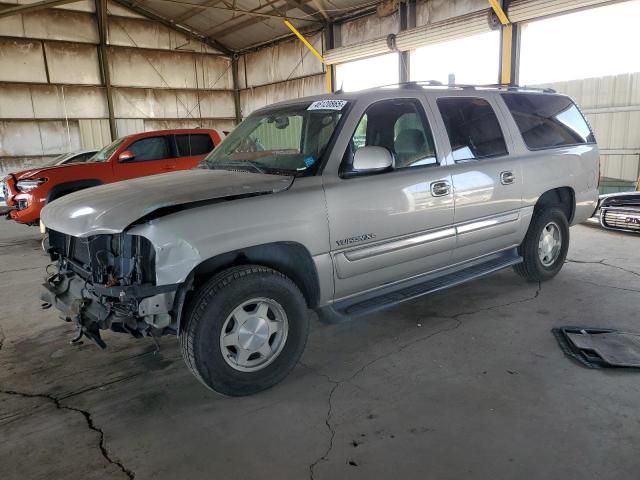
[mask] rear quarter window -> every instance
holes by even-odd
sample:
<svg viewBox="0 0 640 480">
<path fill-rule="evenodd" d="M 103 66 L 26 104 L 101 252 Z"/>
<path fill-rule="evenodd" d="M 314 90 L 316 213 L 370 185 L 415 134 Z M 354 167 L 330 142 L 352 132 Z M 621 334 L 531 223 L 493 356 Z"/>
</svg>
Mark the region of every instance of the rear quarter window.
<svg viewBox="0 0 640 480">
<path fill-rule="evenodd" d="M 530 150 L 534 150 L 581 144 L 595 143 L 595 138 L 588 124 L 580 111 L 570 98 L 565 96 L 537 93 L 502 93 L 502 97 L 511 113 L 526 145 Z"/>
</svg>

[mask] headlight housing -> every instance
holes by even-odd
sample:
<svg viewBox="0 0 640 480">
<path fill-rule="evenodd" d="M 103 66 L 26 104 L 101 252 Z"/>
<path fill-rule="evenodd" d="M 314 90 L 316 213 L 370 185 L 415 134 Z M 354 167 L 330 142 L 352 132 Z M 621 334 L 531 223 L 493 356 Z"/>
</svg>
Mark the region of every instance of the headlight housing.
<svg viewBox="0 0 640 480">
<path fill-rule="evenodd" d="M 33 179 L 19 180 L 16 184 L 16 188 L 21 192 L 25 193 L 30 191 L 36 188 L 47 181 L 46 177 L 39 179 Z"/>
</svg>

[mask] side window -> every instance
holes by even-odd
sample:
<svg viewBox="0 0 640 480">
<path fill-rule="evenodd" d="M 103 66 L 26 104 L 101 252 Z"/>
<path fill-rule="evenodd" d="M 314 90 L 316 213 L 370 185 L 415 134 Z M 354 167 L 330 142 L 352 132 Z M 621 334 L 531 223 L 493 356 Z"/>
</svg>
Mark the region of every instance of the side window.
<svg viewBox="0 0 640 480">
<path fill-rule="evenodd" d="M 169 146 L 168 138 L 164 136 L 144 138 L 136 141 L 127 148 L 127 150 L 131 150 L 135 155 L 135 162 L 159 160 L 171 158 L 171 152 Z"/>
<path fill-rule="evenodd" d="M 577 107 L 569 98 L 564 96 L 539 93 L 506 93 L 502 96 L 516 123 L 528 148 L 532 150 L 556 147 L 558 146 L 594 143 L 595 139 L 588 124 Z"/>
<path fill-rule="evenodd" d="M 207 154 L 214 149 L 214 145 L 211 136 L 207 134 L 190 134 L 190 152 L 192 156 L 203 155 Z"/>
<path fill-rule="evenodd" d="M 353 156 L 358 149 L 367 146 L 379 146 L 384 147 L 394 154 L 394 169 L 399 169 L 433 164 L 437 163 L 433 137 L 422 108 L 418 101 L 413 99 L 402 99 L 398 100 L 388 100 L 377 102 L 368 108 L 358 124 L 352 138 L 345 158 L 343 170 L 348 170 L 353 160 Z"/>
<path fill-rule="evenodd" d="M 487 101 L 480 98 L 449 97 L 437 99 L 437 104 L 443 119 L 452 149 L 453 157 L 455 161 L 487 158 L 505 155 L 508 153 L 502 131 L 494 111 Z"/>
<path fill-rule="evenodd" d="M 178 157 L 185 157 L 190 156 L 191 149 L 190 147 L 189 134 L 179 134 L 174 136 L 177 150 L 176 155 Z"/>
</svg>

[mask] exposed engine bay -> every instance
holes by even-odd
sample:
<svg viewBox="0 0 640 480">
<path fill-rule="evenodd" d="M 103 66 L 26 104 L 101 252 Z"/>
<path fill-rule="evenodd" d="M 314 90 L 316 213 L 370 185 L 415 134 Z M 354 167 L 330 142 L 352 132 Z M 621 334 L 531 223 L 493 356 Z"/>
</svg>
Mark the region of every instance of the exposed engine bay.
<svg viewBox="0 0 640 480">
<path fill-rule="evenodd" d="M 171 313 L 177 285 L 164 285 L 159 287 L 155 286 L 155 252 L 152 245 L 146 238 L 125 233 L 92 236 L 85 238 L 75 237 L 50 230 L 44 244 L 44 248 L 54 262 L 50 265 L 45 285 L 46 291 L 43 297 L 43 308 L 54 306 L 61 311 L 61 316 L 65 321 L 74 321 L 78 328 L 78 336 L 72 341 L 77 342 L 84 335 L 103 348 L 107 346 L 100 336 L 100 330 L 109 330 L 131 334 L 136 337 L 150 335 L 155 337 L 176 332 Z"/>
</svg>

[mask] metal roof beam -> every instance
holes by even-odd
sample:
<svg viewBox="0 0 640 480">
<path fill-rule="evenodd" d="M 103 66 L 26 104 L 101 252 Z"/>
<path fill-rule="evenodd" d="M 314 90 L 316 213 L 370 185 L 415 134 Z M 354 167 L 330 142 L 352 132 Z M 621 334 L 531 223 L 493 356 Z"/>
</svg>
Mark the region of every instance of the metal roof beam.
<svg viewBox="0 0 640 480">
<path fill-rule="evenodd" d="M 256 18 L 251 18 L 227 27 L 221 30 L 216 30 L 220 25 L 216 25 L 213 29 L 204 32 L 207 38 L 218 38 L 223 37 L 229 33 L 255 25 L 264 21 L 264 19 Z M 315 13 L 309 15 L 318 15 L 319 13 L 307 5 L 304 4 L 310 0 L 284 0 L 286 5 L 285 12 L 294 8 L 302 9 L 302 5 L 308 8 Z M 282 20 L 289 19 L 304 21 L 308 21 L 318 23 L 324 23 L 312 18 L 300 19 L 284 15 L 277 17 Z M 272 6 L 275 1 L 254 9 L 257 10 L 271 5 L 274 12 L 278 10 Z M 240 18 L 244 15 L 241 15 L 236 18 Z"/>
<path fill-rule="evenodd" d="M 156 2 L 188 6 L 202 10 L 206 10 L 210 9 L 238 13 L 243 15 L 267 18 L 276 18 L 280 20 L 287 18 L 295 20 L 322 23 L 321 21 L 308 18 L 302 18 L 286 16 L 286 15 L 278 13 L 265 13 L 252 10 L 245 10 L 234 8 L 222 7 L 215 5 L 198 4 L 181 0 L 152 0 Z M 277 8 L 273 10 L 277 12 Z"/>
</svg>

